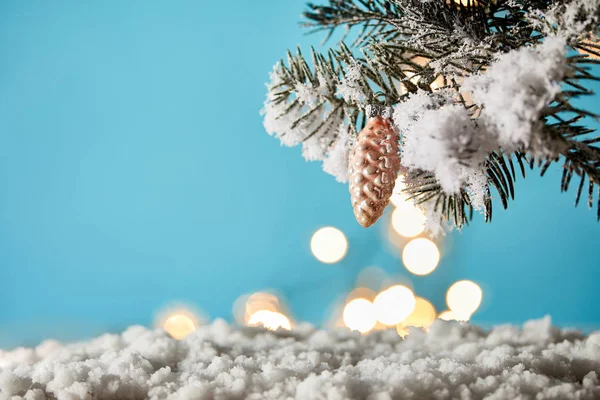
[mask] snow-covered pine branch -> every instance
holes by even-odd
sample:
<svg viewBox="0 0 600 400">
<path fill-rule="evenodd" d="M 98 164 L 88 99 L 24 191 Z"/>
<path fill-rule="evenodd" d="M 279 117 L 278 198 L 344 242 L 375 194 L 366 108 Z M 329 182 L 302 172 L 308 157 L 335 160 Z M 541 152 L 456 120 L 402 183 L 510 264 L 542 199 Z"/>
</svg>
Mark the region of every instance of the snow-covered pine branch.
<svg viewBox="0 0 600 400">
<path fill-rule="evenodd" d="M 563 160 L 564 173 L 560 188 L 566 191 L 573 176 L 581 178 L 576 196 L 579 202 L 584 185 L 588 181 L 588 205 L 593 202 L 594 192 L 600 185 L 600 149 L 594 146 L 600 139 L 581 123 L 583 118 L 594 117 L 598 110 L 582 110 L 572 105 L 572 100 L 592 93 L 587 87 L 591 81 L 600 80 L 589 68 L 600 65 L 600 60 L 571 54 L 567 50 L 579 49 L 600 57 L 600 47 L 588 38 L 598 32 L 600 4 L 597 0 L 512 0 L 478 1 L 418 0 L 373 1 L 331 0 L 327 6 L 309 5 L 310 11 L 305 14 L 310 26 L 331 31 L 339 26 L 362 27 L 353 50 L 342 44 L 324 56 L 313 52 L 314 73 L 300 54 L 288 57 L 288 66 L 279 63 L 272 75 L 264 111 L 266 129 L 289 147 L 302 143 L 304 156 L 311 160 L 324 160 L 324 170 L 343 182 L 347 179 L 347 155 L 366 120 L 365 105 L 394 106 L 393 122 L 400 135 L 400 155 L 410 197 L 427 212 L 430 226 L 433 230 L 449 221 L 459 228 L 469 220 L 473 209 L 482 210 L 488 222 L 492 216 L 492 198 L 497 196 L 505 209 L 514 193 L 517 165 L 524 177 L 525 166 L 540 165 L 542 175 L 552 163 Z"/>
</svg>

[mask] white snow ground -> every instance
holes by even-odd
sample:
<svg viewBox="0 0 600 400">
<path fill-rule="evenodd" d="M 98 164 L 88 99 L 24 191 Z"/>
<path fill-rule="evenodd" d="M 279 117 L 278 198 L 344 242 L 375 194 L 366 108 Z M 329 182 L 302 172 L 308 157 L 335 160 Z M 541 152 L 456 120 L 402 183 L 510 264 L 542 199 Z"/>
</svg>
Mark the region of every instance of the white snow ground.
<svg viewBox="0 0 600 400">
<path fill-rule="evenodd" d="M 66 345 L 48 341 L 33 349 L 22 348 L 0 353 L 0 398 L 51 399 L 303 399 L 463 399 L 600 399 L 600 331 L 585 336 L 575 331 L 552 328 L 549 318 L 527 322 L 522 328 L 509 325 L 497 327 L 487 332 L 475 326 L 453 322 L 436 321 L 427 333 L 413 329 L 405 341 L 392 330 L 361 336 L 346 330 L 330 331 L 317 330 L 307 325 L 298 326 L 294 331 L 273 333 L 257 329 L 235 328 L 220 320 L 202 327 L 182 341 L 173 340 L 166 333 L 135 326 L 120 334 L 107 334 L 90 341 Z"/>
</svg>

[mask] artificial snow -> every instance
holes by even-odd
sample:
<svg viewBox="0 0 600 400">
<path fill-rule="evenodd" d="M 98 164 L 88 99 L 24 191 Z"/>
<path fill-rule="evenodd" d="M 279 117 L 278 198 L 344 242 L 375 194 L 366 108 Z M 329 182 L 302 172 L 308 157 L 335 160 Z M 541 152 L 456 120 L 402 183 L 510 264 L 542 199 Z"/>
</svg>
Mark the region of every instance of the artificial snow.
<svg viewBox="0 0 600 400">
<path fill-rule="evenodd" d="M 547 37 L 543 43 L 534 47 L 523 47 L 499 56 L 486 70 L 465 79 L 461 89 L 482 109 L 478 118 L 473 117 L 473 112 L 454 100 L 456 94 L 448 90 L 437 91 L 432 94 L 421 91 L 409 95 L 405 101 L 396 105 L 393 116 L 395 126 L 401 133 L 401 163 L 407 169 L 429 171 L 433 173 L 446 193 L 457 193 L 465 187 L 475 209 L 483 210 L 487 194 L 486 159 L 491 152 L 510 153 L 524 148 L 536 156 L 553 157 L 559 153 L 563 143 L 544 136 L 542 116 L 544 109 L 550 105 L 561 91 L 560 82 L 564 76 L 566 45 L 565 39 L 560 37 Z M 433 207 L 422 207 L 429 219 L 433 219 L 436 212 Z M 435 227 L 429 227 L 431 231 L 440 230 Z"/>
<path fill-rule="evenodd" d="M 347 103 L 351 103 L 351 102 L 359 104 L 364 103 L 366 97 L 361 88 L 359 82 L 364 79 L 360 64 L 356 62 L 349 65 L 347 69 L 344 77 L 337 86 L 337 94 L 342 96 Z"/>
<path fill-rule="evenodd" d="M 499 57 L 484 73 L 473 75 L 465 80 L 462 89 L 468 91 L 474 101 L 484 107 L 479 120 L 480 124 L 485 125 L 490 136 L 494 136 L 503 151 L 512 152 L 523 146 L 535 152 L 545 152 L 549 149 L 539 148 L 549 141 L 549 138 L 535 138 L 540 134 L 538 125 L 543 124 L 540 120 L 542 112 L 556 97 L 561 91 L 560 82 L 564 76 L 566 64 L 565 58 L 566 44 L 564 37 L 546 37 L 543 43 L 535 47 L 525 47 L 514 50 Z"/>
<path fill-rule="evenodd" d="M 335 95 L 335 85 L 328 81 L 321 75 L 317 75 L 318 85 L 297 82 L 293 87 L 288 87 L 285 78 L 286 72 L 282 64 L 277 64 L 271 73 L 267 96 L 261 113 L 264 117 L 264 126 L 267 132 L 279 139 L 282 145 L 292 147 L 302 143 L 302 154 L 307 161 L 317 161 L 325 159 L 327 152 L 336 137 L 338 126 L 344 122 L 346 116 L 343 108 L 332 108 L 324 99 Z"/>
<path fill-rule="evenodd" d="M 350 131 L 353 127 L 343 123 L 339 128 L 339 132 L 335 142 L 328 152 L 326 157 L 323 161 L 323 170 L 327 173 L 335 177 L 338 182 L 344 183 L 348 182 L 349 176 L 349 157 L 350 149 L 352 146 L 352 139 L 350 135 Z"/>
<path fill-rule="evenodd" d="M 0 352 L 0 399 L 19 398 L 32 399 L 241 399 L 360 399 L 375 400 L 398 399 L 534 399 L 600 399 L 600 330 L 587 336 L 574 331 L 552 328 L 549 318 L 528 322 L 521 328 L 509 325 L 499 326 L 487 332 L 473 325 L 437 320 L 427 333 L 413 328 L 405 341 L 393 330 L 375 332 L 365 336 L 343 329 L 331 331 L 318 330 L 308 325 L 299 325 L 292 331 L 271 332 L 256 328 L 237 328 L 219 320 L 200 328 L 182 341 L 173 340 L 163 331 L 134 326 L 119 334 L 107 334 L 86 342 L 65 345 L 50 341 L 35 348 Z"/>
</svg>

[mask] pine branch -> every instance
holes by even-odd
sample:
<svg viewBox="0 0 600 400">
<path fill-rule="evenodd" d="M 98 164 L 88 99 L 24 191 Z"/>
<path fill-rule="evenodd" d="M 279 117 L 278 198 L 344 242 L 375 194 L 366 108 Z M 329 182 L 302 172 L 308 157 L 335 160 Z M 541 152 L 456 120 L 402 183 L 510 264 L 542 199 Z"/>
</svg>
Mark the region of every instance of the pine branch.
<svg viewBox="0 0 600 400">
<path fill-rule="evenodd" d="M 594 112 L 573 106 L 578 98 L 593 95 L 588 85 L 600 78 L 590 72 L 590 67 L 600 64 L 599 60 L 580 55 L 564 58 L 564 69 L 559 59 L 544 75 L 529 75 L 516 68 L 514 79 L 521 79 L 522 88 L 517 87 L 525 114 L 494 122 L 495 114 L 511 108 L 473 101 L 471 93 L 463 88 L 464 82 L 479 74 L 486 77 L 502 54 L 511 55 L 517 64 L 521 54 L 534 60 L 524 68 L 548 61 L 534 50 L 546 46 L 546 38 L 557 33 L 566 37 L 570 48 L 600 57 L 600 44 L 586 36 L 577 36 L 571 27 L 597 32 L 600 15 L 600 5 L 590 9 L 592 3 L 578 0 L 479 0 L 466 3 L 443 0 L 330 0 L 327 5 L 308 5 L 306 26 L 332 33 L 337 27 L 360 28 L 353 46 L 360 46 L 360 51 L 342 44 L 323 55 L 311 50 L 311 64 L 299 53 L 288 56 L 287 65 L 281 62 L 273 76 L 268 99 L 265 105 L 265 127 L 285 144 L 303 143 L 303 153 L 307 159 L 323 159 L 331 152 L 340 135 L 353 136 L 365 125 L 366 116 L 363 110 L 367 104 L 393 106 L 400 110 L 414 99 L 416 105 L 423 103 L 419 114 L 432 111 L 426 118 L 434 117 L 453 125 L 453 117 L 465 130 L 452 133 L 458 137 L 440 137 L 449 152 L 448 165 L 462 182 L 461 187 L 448 190 L 448 181 L 441 180 L 434 167 L 407 167 L 408 195 L 442 221 L 448 221 L 461 228 L 472 218 L 474 208 L 482 210 L 487 222 L 492 220 L 493 197 L 506 209 L 515 196 L 515 182 L 519 173 L 525 178 L 527 168 L 539 167 L 542 175 L 556 162 L 562 162 L 564 171 L 560 189 L 566 191 L 574 175 L 579 178 L 575 204 L 579 202 L 585 191 L 591 206 L 596 188 L 600 188 L 600 137 L 580 123 L 586 118 L 597 118 Z M 421 117 L 408 117 L 398 129 L 410 129 Z M 419 129 L 428 128 L 426 120 L 422 125 L 408 136 L 420 134 Z M 549 58 L 558 56 L 549 43 Z M 493 103 L 495 92 L 491 91 L 485 98 Z M 511 101 L 510 94 L 502 94 L 501 85 L 499 95 Z M 504 124 L 508 124 L 504 132 L 495 132 Z M 491 81 L 486 84 L 502 85 L 501 81 Z M 509 126 L 517 126 L 517 132 L 512 132 Z M 600 219 L 600 194 L 597 213 Z M 554 89 L 560 83 L 562 90 Z"/>
</svg>

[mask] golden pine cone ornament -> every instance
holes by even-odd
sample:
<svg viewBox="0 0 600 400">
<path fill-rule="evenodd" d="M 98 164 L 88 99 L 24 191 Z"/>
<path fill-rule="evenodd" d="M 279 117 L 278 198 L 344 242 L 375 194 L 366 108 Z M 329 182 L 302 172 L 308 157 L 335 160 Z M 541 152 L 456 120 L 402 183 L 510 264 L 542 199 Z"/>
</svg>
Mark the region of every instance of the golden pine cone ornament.
<svg viewBox="0 0 600 400">
<path fill-rule="evenodd" d="M 389 119 L 381 116 L 377 116 L 370 119 L 365 127 L 359 134 L 355 145 L 351 152 L 349 160 L 349 187 L 354 214 L 358 222 L 364 227 L 368 227 L 375 223 L 382 215 L 391 197 L 400 167 L 400 159 L 398 150 L 399 136 L 392 126 Z"/>
</svg>

